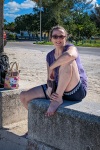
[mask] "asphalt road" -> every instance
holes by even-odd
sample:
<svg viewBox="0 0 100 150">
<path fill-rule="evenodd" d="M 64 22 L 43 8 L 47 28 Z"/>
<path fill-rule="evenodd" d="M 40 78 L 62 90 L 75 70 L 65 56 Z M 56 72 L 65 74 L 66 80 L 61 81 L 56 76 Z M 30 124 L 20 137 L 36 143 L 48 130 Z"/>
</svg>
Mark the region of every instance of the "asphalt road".
<svg viewBox="0 0 100 150">
<path fill-rule="evenodd" d="M 51 44 L 50 46 L 48 45 L 43 45 L 33 44 L 33 41 L 23 41 L 19 42 L 8 42 L 6 46 L 4 47 L 8 48 L 12 48 L 10 47 L 15 48 L 17 48 L 19 51 L 21 47 L 22 48 L 29 50 L 38 50 L 44 52 L 42 51 L 47 51 L 47 52 L 53 49 L 54 48 Z M 100 48 L 96 48 L 84 47 L 77 47 L 79 52 L 79 53 L 84 54 L 97 55 L 97 56 L 100 55 Z"/>
</svg>

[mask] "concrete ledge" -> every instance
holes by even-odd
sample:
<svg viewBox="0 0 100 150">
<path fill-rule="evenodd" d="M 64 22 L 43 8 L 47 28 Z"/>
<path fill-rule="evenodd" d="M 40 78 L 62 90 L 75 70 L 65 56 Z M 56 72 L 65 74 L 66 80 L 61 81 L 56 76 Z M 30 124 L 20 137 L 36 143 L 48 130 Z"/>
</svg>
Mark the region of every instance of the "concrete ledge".
<svg viewBox="0 0 100 150">
<path fill-rule="evenodd" d="M 20 95 L 21 90 L 6 90 L 4 91 L 0 91 L 0 128 L 1 128 L 5 125 L 10 124 L 16 122 L 18 122 L 22 120 L 27 119 L 27 112 L 26 110 L 22 105 L 19 98 L 19 93 Z"/>
<path fill-rule="evenodd" d="M 85 100 L 81 102 L 78 103 L 74 102 L 65 101 L 63 105 L 61 105 L 59 109 L 57 111 L 54 116 L 50 117 L 45 117 L 44 113 L 45 113 L 49 105 L 49 101 L 44 99 L 36 99 L 38 100 L 34 100 L 29 103 L 28 127 L 29 133 L 29 142 L 31 146 L 31 150 L 33 149 L 34 150 L 34 145 L 39 150 L 41 150 L 40 146 L 42 143 L 43 150 L 49 150 L 47 149 L 58 150 L 99 150 L 100 148 L 100 103 L 90 102 L 89 102 Z M 40 142 L 41 144 L 38 143 Z"/>
</svg>

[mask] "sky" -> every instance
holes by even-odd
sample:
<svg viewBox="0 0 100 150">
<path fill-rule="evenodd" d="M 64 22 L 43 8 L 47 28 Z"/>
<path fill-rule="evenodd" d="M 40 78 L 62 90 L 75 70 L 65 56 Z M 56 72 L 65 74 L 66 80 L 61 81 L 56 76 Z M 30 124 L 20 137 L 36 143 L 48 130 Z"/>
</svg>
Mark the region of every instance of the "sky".
<svg viewBox="0 0 100 150">
<path fill-rule="evenodd" d="M 29 0 L 11 0 L 13 1 L 9 0 L 4 0 L 4 20 L 5 18 L 8 23 L 10 22 L 14 22 L 14 19 L 19 16 L 21 15 L 33 13 L 33 9 L 36 5 L 37 4 L 33 1 Z M 100 0 L 93 0 L 93 2 L 91 3 L 96 4 L 94 3 L 99 4 L 100 4 Z M 89 1 L 91 0 L 86 0 Z"/>
</svg>

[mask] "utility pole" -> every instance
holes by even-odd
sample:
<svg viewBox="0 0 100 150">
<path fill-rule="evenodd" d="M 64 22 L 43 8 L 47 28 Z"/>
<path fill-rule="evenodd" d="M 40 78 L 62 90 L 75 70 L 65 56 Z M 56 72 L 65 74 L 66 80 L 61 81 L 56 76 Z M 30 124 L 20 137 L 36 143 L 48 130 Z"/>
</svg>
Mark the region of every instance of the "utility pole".
<svg viewBox="0 0 100 150">
<path fill-rule="evenodd" d="M 41 31 L 41 27 L 42 17 L 42 13 L 41 15 L 42 9 L 41 11 L 42 7 L 42 0 L 33 0 L 39 4 L 40 16 L 40 42 L 41 40 L 41 33 L 42 35 Z"/>
<path fill-rule="evenodd" d="M 41 30 L 41 23 L 42 19 L 41 12 L 42 4 L 42 0 L 40 0 L 40 42 L 41 40 L 41 33 L 42 35 Z"/>
</svg>

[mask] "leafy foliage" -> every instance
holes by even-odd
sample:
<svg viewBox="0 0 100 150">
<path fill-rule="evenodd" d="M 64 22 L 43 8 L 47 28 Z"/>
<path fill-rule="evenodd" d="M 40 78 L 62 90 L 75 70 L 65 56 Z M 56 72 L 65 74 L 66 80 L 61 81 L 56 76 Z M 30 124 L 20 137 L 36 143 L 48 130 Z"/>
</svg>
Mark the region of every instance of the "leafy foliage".
<svg viewBox="0 0 100 150">
<path fill-rule="evenodd" d="M 100 5 L 95 5 L 95 7 L 94 11 L 91 11 L 91 13 L 90 17 L 91 21 L 95 23 L 98 31 L 99 36 L 100 34 Z"/>
<path fill-rule="evenodd" d="M 64 26 L 71 36 L 75 39 L 75 38 L 80 39 L 83 37 L 88 37 L 89 39 L 92 35 L 96 35 L 98 31 L 100 28 L 99 26 L 100 22 L 99 17 L 100 19 L 100 7 L 95 7 L 95 12 L 92 12 L 91 15 L 87 13 L 94 6 L 90 3 L 94 0 L 90 0 L 88 3 L 87 0 L 35 0 L 37 3 L 35 8 L 33 8 L 34 15 L 33 13 L 20 16 L 15 19 L 15 31 L 19 32 L 20 30 L 31 31 L 34 33 L 39 33 L 40 27 L 40 13 L 41 11 L 42 20 L 41 24 L 42 22 L 41 28 L 42 26 L 42 32 L 49 32 L 52 26 L 59 25 L 57 24 Z M 43 3 L 40 3 L 41 2 Z"/>
</svg>

